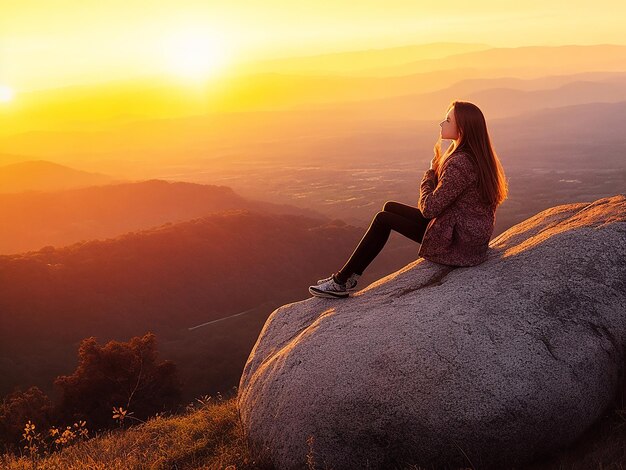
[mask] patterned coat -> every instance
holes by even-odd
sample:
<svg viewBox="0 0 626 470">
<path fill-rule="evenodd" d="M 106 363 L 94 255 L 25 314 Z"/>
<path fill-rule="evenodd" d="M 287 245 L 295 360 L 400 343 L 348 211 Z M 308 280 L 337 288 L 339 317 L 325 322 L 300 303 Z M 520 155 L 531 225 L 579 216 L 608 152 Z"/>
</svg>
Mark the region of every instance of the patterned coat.
<svg viewBox="0 0 626 470">
<path fill-rule="evenodd" d="M 437 263 L 456 266 L 474 266 L 486 261 L 488 245 L 494 228 L 496 205 L 489 205 L 481 201 L 477 187 L 478 175 L 470 156 L 462 150 L 456 150 L 444 162 L 439 182 L 433 169 L 426 170 L 421 183 L 418 207 L 426 219 L 431 219 L 426 229 L 419 251 L 420 256 Z"/>
</svg>

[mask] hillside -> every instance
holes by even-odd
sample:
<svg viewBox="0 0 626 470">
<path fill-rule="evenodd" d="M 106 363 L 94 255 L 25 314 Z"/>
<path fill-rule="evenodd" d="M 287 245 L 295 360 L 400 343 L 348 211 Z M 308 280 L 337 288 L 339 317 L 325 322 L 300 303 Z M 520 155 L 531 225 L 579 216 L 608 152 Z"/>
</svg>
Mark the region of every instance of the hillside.
<svg viewBox="0 0 626 470">
<path fill-rule="evenodd" d="M 92 439 L 78 443 L 48 457 L 34 459 L 40 470 L 67 469 L 83 469 L 88 462 L 92 467 L 110 470 L 139 470 L 147 467 L 162 470 L 177 468 L 181 470 L 220 469 L 263 470 L 275 470 L 271 464 L 253 455 L 247 443 L 240 424 L 235 398 L 223 399 L 213 396 L 190 403 L 189 409 L 186 413 L 170 417 L 156 417 L 143 424 L 127 429 L 103 433 Z M 619 469 L 623 466 L 626 435 L 625 410 L 617 406 L 573 445 L 557 454 L 514 470 L 563 470 Z M 0 465 L 9 470 L 30 470 L 34 462 L 27 457 L 19 458 L 5 454 L 0 456 Z M 323 468 L 313 452 L 307 470 Z M 412 466 L 401 470 L 432 470 Z"/>
<path fill-rule="evenodd" d="M 599 292 L 605 292 L 607 301 L 619 302 L 623 292 L 623 245 L 624 195 L 591 202 L 551 208 L 510 229 L 492 242 L 489 260 L 478 267 L 449 269 L 421 259 L 359 291 L 351 300 L 336 303 L 337 307 L 329 309 L 327 299 L 312 299 L 286 304 L 271 315 L 250 355 L 250 363 L 260 366 L 260 371 L 292 374 L 316 382 L 324 373 L 334 373 L 337 363 L 347 362 L 347 355 L 332 355 L 338 343 L 350 349 L 355 335 L 367 344 L 367 357 L 377 368 L 369 373 L 380 380 L 371 382 L 361 373 L 351 379 L 365 385 L 389 389 L 388 381 L 379 379 L 386 368 L 395 371 L 395 379 L 408 386 L 421 380 L 435 381 L 437 387 L 426 394 L 410 395 L 392 385 L 389 392 L 361 412 L 375 413 L 379 406 L 396 401 L 422 401 L 437 393 L 443 401 L 442 410 L 463 400 L 454 394 L 456 382 L 464 397 L 476 392 L 482 382 L 475 375 L 494 374 L 494 367 L 474 367 L 471 373 L 463 370 L 468 351 L 460 348 L 452 359 L 445 356 L 447 340 L 433 339 L 442 349 L 426 347 L 426 338 L 418 349 L 411 340 L 409 349 L 444 364 L 444 370 L 460 370 L 459 380 L 442 380 L 433 367 L 409 381 L 398 370 L 405 371 L 406 362 L 395 362 L 385 344 L 397 334 L 440 335 L 444 338 L 461 335 L 465 340 L 455 347 L 484 350 L 485 343 L 516 352 L 531 344 L 529 361 L 518 361 L 515 356 L 487 353 L 498 367 L 506 362 L 526 373 L 533 361 L 551 365 L 540 369 L 550 377 L 561 372 L 580 381 L 576 387 L 588 387 L 601 367 L 624 367 L 624 357 L 611 351 L 620 349 L 621 334 L 623 312 L 596 301 Z M 251 384 L 271 383 L 246 367 L 242 380 L 243 388 L 229 391 L 226 401 L 219 395 L 198 397 L 176 416 L 157 416 L 129 429 L 89 435 L 95 438 L 73 444 L 50 456 L 45 456 L 47 429 L 36 428 L 42 435 L 36 450 L 26 459 L 3 454 L 0 463 L 6 469 L 95 467 L 111 469 L 168 468 L 192 469 L 211 468 L 271 469 L 269 455 L 251 447 L 242 423 L 242 404 Z M 620 469 L 626 457 L 625 385 L 623 375 L 609 373 L 616 386 L 606 408 L 597 412 L 598 419 L 568 445 L 523 466 L 517 465 L 510 470 Z M 278 355 L 298 354 L 301 350 L 326 355 L 326 368 L 320 371 L 318 360 L 313 363 L 315 375 L 308 369 L 303 355 L 298 373 L 296 363 L 276 361 Z M 317 439 L 309 441 L 305 469 L 331 468 L 339 462 L 324 460 Z M 474 429 L 475 434 L 492 433 L 494 424 L 515 429 L 514 408 L 507 408 L 504 421 L 489 421 Z M 510 402 L 512 407 L 524 399 L 533 404 L 545 394 L 547 381 L 540 380 L 531 395 L 513 385 L 520 397 Z M 521 377 L 508 375 L 498 394 L 492 394 L 493 384 L 486 384 L 490 399 L 498 399 Z M 264 349 L 274 357 L 267 361 L 260 350 L 274 334 L 289 347 Z M 380 435 L 356 434 L 367 451 L 379 445 Z M 355 386 L 347 373 L 331 388 L 326 380 L 314 385 L 326 389 Z M 507 329 L 528 331 L 523 341 L 508 341 Z M 312 221 L 285 216 L 290 224 L 316 229 Z M 269 394 L 273 403 L 279 398 L 282 410 L 294 395 Z M 326 347 L 300 347 L 325 334 Z M 474 329 L 468 321 L 472 308 L 483 327 Z M 319 437 L 332 428 L 332 413 L 325 426 L 315 428 Z M 489 409 L 481 400 L 468 419 Z M 591 353 L 564 355 L 569 347 L 579 351 L 582 344 Z M 452 321 L 457 330 L 432 326 Z M 524 317 L 512 322 L 497 321 L 498 314 L 508 318 Z M 343 404 L 358 392 L 327 404 Z M 351 424 L 350 430 L 358 424 L 377 425 L 368 419 Z M 615 247 L 615 256 L 606 256 L 606 245 Z M 482 291 L 499 291 L 498 297 L 486 297 Z M 462 468 L 483 468 L 469 460 Z M 365 332 L 367 328 L 378 339 L 375 345 Z M 524 295 L 529 289 L 542 292 L 541 296 Z M 408 312 L 414 321 L 406 321 L 406 308 L 420 310 Z M 273 217 L 273 226 L 281 226 L 280 216 Z M 571 390 L 571 382 L 558 380 L 564 384 L 564 390 Z M 588 367 L 601 357 L 603 366 Z M 426 470 L 413 464 L 404 470 Z M 576 249 L 565 259 L 561 252 Z M 374 351 L 381 347 L 387 352 L 381 356 Z M 349 434 L 335 434 L 336 439 L 345 439 Z M 532 276 L 539 268 L 543 268 L 542 276 Z M 576 374 L 575 367 L 582 367 L 585 374 Z M 400 329 L 394 321 L 404 316 Z M 392 341 L 394 349 L 402 341 L 398 338 Z M 231 392 L 238 392 L 238 400 L 230 398 Z M 329 324 L 337 324 L 339 329 L 328 329 Z M 291 386 L 298 386 L 299 380 L 291 380 Z M 337 334 L 338 342 L 327 336 Z M 577 342 L 575 333 L 584 334 Z M 458 289 L 459 282 L 469 287 Z M 244 213 L 253 219 L 260 216 Z"/>
<path fill-rule="evenodd" d="M 8 165 L 0 166 L 0 193 L 14 193 L 24 191 L 45 191 L 74 188 L 114 182 L 114 178 L 106 175 L 81 171 L 51 162 L 50 161 L 29 161 L 14 163 Z"/>
<path fill-rule="evenodd" d="M 175 223 L 207 215 L 216 211 L 234 209 L 250 209 L 280 213 L 318 215 L 309 210 L 271 204 L 245 199 L 226 186 L 204 185 L 180 182 L 168 182 L 160 180 L 112 184 L 60 191 L 35 191 L 11 194 L 0 194 L 0 219 L 4 221 L 4 227 L 0 236 L 0 253 L 7 254 L 39 249 L 44 246 L 62 246 L 81 241 L 113 237 L 129 231 L 145 229 L 167 223 Z M 25 173 L 24 178 L 35 182 L 38 177 Z M 53 180 L 41 177 L 43 185 L 53 184 Z"/>
<path fill-rule="evenodd" d="M 245 360 L 268 313 L 276 306 L 302 298 L 310 284 L 340 267 L 363 234 L 363 229 L 347 225 L 339 221 L 327 221 L 292 215 L 276 215 L 245 210 L 231 210 L 184 222 L 170 224 L 109 239 L 88 241 L 60 248 L 47 247 L 37 252 L 0 256 L 0 355 L 1 395 L 17 386 L 36 385 L 49 392 L 52 378 L 73 370 L 79 340 L 94 335 L 101 341 L 122 340 L 151 331 L 157 334 L 163 355 L 177 363 L 186 382 L 184 391 L 187 397 L 226 389 L 236 384 Z M 371 267 L 369 280 L 397 268 L 417 256 L 414 244 L 392 243 Z M 245 311 L 250 311 L 234 319 L 189 330 L 199 325 Z"/>
</svg>

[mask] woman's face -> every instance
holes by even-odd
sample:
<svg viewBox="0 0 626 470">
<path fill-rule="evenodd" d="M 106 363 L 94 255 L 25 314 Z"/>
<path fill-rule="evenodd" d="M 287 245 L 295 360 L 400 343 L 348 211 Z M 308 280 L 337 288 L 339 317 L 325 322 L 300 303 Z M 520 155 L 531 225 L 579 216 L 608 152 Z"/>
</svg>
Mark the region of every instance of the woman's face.
<svg viewBox="0 0 626 470">
<path fill-rule="evenodd" d="M 457 127 L 454 112 L 454 106 L 448 112 L 446 118 L 440 123 L 441 131 L 440 130 L 441 138 L 444 139 L 457 140 L 459 137 L 459 131 Z"/>
</svg>

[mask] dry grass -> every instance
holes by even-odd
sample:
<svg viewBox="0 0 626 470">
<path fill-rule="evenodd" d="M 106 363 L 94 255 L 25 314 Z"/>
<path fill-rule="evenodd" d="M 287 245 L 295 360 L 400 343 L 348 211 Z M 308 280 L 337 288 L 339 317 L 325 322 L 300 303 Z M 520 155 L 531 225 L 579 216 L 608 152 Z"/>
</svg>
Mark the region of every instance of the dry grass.
<svg viewBox="0 0 626 470">
<path fill-rule="evenodd" d="M 198 409 L 189 411 L 185 414 L 171 417 L 156 416 L 145 423 L 125 430 L 109 431 L 89 440 L 79 442 L 51 455 L 35 458 L 23 457 L 19 458 L 7 455 L 0 457 L 0 467 L 12 470 L 37 468 L 44 470 L 113 469 L 117 470 L 140 469 L 268 469 L 269 467 L 252 459 L 248 451 L 238 417 L 236 399 L 232 399 L 208 403 Z"/>
<path fill-rule="evenodd" d="M 272 465 L 253 458 L 245 440 L 234 398 L 224 400 L 219 397 L 215 400 L 210 400 L 180 415 L 170 417 L 156 416 L 144 424 L 125 429 L 105 432 L 91 439 L 76 443 L 50 455 L 38 456 L 34 458 L 6 455 L 0 456 L 0 468 L 10 470 L 42 469 L 47 470 L 110 469 L 115 470 L 142 469 L 177 469 L 272 470 Z M 532 465 L 518 468 L 519 470 L 626 470 L 626 421 L 621 414 L 611 411 L 572 447 Z M 308 469 L 321 470 L 309 455 Z M 416 466 L 409 466 L 406 470 L 424 470 Z"/>
</svg>

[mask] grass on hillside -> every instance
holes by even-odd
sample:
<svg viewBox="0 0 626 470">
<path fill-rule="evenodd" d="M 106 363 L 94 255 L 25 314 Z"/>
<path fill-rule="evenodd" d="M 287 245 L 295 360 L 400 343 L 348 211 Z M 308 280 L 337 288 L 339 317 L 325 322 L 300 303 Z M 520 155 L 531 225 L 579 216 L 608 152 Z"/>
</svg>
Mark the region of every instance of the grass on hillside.
<svg viewBox="0 0 626 470">
<path fill-rule="evenodd" d="M 190 406 L 184 414 L 169 417 L 155 416 L 145 423 L 125 429 L 107 431 L 88 440 L 80 441 L 52 454 L 19 457 L 6 454 L 0 457 L 0 468 L 10 470 L 83 470 L 174 469 L 273 470 L 273 466 L 252 456 L 244 437 L 238 414 L 235 398 L 224 399 L 218 395 L 217 399 L 199 400 L 200 406 Z M 518 470 L 626 470 L 626 415 L 623 411 L 611 410 L 597 423 L 573 446 L 555 455 Z M 309 455 L 307 470 L 328 470 L 321 468 Z M 425 470 L 420 467 L 411 466 L 402 470 Z"/>
<path fill-rule="evenodd" d="M 125 429 L 107 431 L 91 439 L 76 443 L 50 455 L 17 457 L 6 454 L 0 457 L 0 468 L 10 470 L 24 469 L 61 470 L 96 469 L 117 470 L 140 469 L 270 469 L 250 457 L 239 420 L 235 399 L 222 400 L 218 398 L 204 403 L 200 408 L 190 410 L 184 414 L 169 417 L 155 416 L 145 423 Z"/>
</svg>

